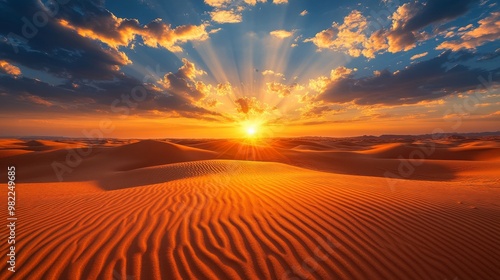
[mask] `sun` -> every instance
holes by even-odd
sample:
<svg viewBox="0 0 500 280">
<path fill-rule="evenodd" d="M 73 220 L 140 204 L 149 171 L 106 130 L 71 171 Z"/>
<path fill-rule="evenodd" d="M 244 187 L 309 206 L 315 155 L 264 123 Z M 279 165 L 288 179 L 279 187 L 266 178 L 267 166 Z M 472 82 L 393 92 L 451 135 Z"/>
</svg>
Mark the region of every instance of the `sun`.
<svg viewBox="0 0 500 280">
<path fill-rule="evenodd" d="M 246 128 L 246 132 L 248 136 L 253 136 L 255 135 L 257 131 L 256 127 L 252 126 L 250 126 Z"/>
<path fill-rule="evenodd" d="M 260 131 L 260 127 L 258 123 L 252 122 L 244 122 L 246 123 L 242 123 L 242 128 L 246 138 L 257 138 L 259 134 Z"/>
</svg>

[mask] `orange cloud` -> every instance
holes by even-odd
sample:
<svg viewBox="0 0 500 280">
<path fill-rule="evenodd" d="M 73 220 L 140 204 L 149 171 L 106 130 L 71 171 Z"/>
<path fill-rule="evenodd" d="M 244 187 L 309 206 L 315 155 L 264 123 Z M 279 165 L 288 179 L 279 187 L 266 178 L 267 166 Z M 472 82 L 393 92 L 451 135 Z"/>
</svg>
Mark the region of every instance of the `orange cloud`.
<svg viewBox="0 0 500 280">
<path fill-rule="evenodd" d="M 179 73 L 184 76 L 192 80 L 198 76 L 200 76 L 206 74 L 206 72 L 202 70 L 197 69 L 194 63 L 191 62 L 184 58 L 182 59 L 183 65 L 183 66 L 179 68 Z"/>
<path fill-rule="evenodd" d="M 367 33 L 368 23 L 366 18 L 359 11 L 355 10 L 344 18 L 343 24 L 333 23 L 332 27 L 322 31 L 316 34 L 315 37 L 304 40 L 304 42 L 312 42 L 320 49 L 330 49 L 344 52 L 354 57 L 358 57 L 363 55 L 369 58 L 373 58 L 376 52 L 386 47 L 385 39 L 376 33 L 368 38 Z"/>
<path fill-rule="evenodd" d="M 237 23 L 242 22 L 242 12 L 250 6 L 254 6 L 258 3 L 265 3 L 269 0 L 240 0 L 236 1 L 230 0 L 205 0 L 204 3 L 214 8 L 213 12 L 209 12 L 211 18 L 213 22 L 220 23 Z M 288 0 L 274 0 L 272 4 L 283 4 L 288 3 Z"/>
<path fill-rule="evenodd" d="M 41 105 L 47 106 L 49 107 L 54 105 L 54 104 L 38 96 L 29 94 L 30 95 L 25 95 L 21 97 L 22 100 L 26 100 L 26 101 Z"/>
<path fill-rule="evenodd" d="M 173 29 L 168 25 L 159 20 L 155 20 L 147 25 L 144 29 L 141 30 L 139 34 L 142 35 L 145 44 L 151 47 L 156 47 L 160 46 L 174 52 L 181 52 L 182 48 L 178 45 L 190 41 L 201 41 L 205 40 L 209 37 L 204 24 L 198 25 L 187 25 L 179 26 Z"/>
<path fill-rule="evenodd" d="M 111 17 L 106 19 L 106 29 L 98 28 L 88 28 L 76 26 L 65 20 L 59 20 L 59 24 L 66 28 L 76 31 L 80 36 L 98 40 L 116 49 L 121 46 L 127 46 L 131 44 L 137 36 L 141 36 L 145 44 L 150 47 L 162 47 L 173 52 L 179 52 L 183 49 L 178 45 L 190 41 L 202 41 L 208 38 L 208 34 L 205 24 L 197 25 L 184 25 L 173 28 L 168 24 L 164 23 L 161 19 L 157 19 L 144 26 L 140 25 L 138 21 L 134 19 L 124 19 L 111 15 Z"/>
<path fill-rule="evenodd" d="M 443 42 L 435 49 L 449 49 L 455 51 L 462 49 L 473 49 L 484 44 L 488 42 L 494 41 L 500 38 L 500 12 L 493 12 L 490 16 L 483 19 L 479 20 L 479 27 L 472 29 L 470 25 L 459 29 L 460 30 L 469 30 L 462 35 L 459 40 Z"/>
<path fill-rule="evenodd" d="M 225 5 L 229 4 L 233 1 L 231 0 L 207 0 L 203 1 L 208 5 L 214 7 L 221 7 Z"/>
<path fill-rule="evenodd" d="M 334 69 L 332 70 L 330 75 L 330 79 L 333 81 L 346 78 L 350 76 L 351 74 L 357 70 L 358 69 L 353 69 L 347 68 L 343 66 L 341 66 Z"/>
<path fill-rule="evenodd" d="M 421 58 L 426 56 L 427 54 L 428 56 L 428 52 L 424 52 L 424 53 L 417 54 L 412 56 L 410 59 L 413 60 Z"/>
<path fill-rule="evenodd" d="M 210 12 L 210 17 L 211 15 L 212 20 L 218 23 L 238 23 L 242 21 L 242 15 L 235 12 L 236 11 L 228 10 L 215 10 L 217 11 Z"/>
<path fill-rule="evenodd" d="M 271 82 L 273 83 L 267 83 L 267 91 L 271 93 L 276 93 L 281 97 L 285 97 L 291 94 L 293 90 L 302 88 L 299 85 L 295 83 L 291 85 L 286 85 L 281 83 L 275 82 Z"/>
<path fill-rule="evenodd" d="M 0 60 L 0 72 L 3 72 L 14 76 L 18 76 L 21 75 L 21 70 L 17 67 L 4 60 Z"/>
<path fill-rule="evenodd" d="M 238 112 L 247 115 L 255 115 L 262 114 L 265 110 L 265 106 L 254 97 L 243 97 L 235 100 L 236 108 Z"/>
<path fill-rule="evenodd" d="M 200 82 L 198 82 L 196 86 L 199 91 L 204 93 L 204 94 L 207 98 L 210 96 L 213 98 L 215 98 L 223 96 L 231 96 L 235 93 L 234 92 L 233 86 L 229 83 L 220 83 L 215 86 L 210 85 L 212 84 L 207 84 Z"/>
</svg>

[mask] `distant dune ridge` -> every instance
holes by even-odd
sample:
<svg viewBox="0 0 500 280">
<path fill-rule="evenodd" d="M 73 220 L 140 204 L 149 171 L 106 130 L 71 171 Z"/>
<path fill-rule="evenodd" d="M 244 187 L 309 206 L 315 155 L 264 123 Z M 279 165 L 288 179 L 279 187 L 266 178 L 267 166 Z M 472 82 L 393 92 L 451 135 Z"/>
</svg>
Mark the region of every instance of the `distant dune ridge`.
<svg viewBox="0 0 500 280">
<path fill-rule="evenodd" d="M 0 279 L 500 279 L 500 138 L 489 136 L 477 138 L 409 139 L 330 139 L 314 138 L 276 139 L 263 141 L 235 140 L 109 140 L 96 144 L 75 140 L 31 140 L 5 139 L 0 141 L 0 165 L 4 173 L 9 165 L 17 166 L 17 264 L 15 273 L 8 272 L 5 260 L 0 265 Z M 2 201 L 6 201 L 6 179 L 1 175 Z M 4 257 L 9 245 L 1 241 L 0 249 Z M 56 175 L 54 165 L 65 172 Z M 1 217 L 6 221 L 7 211 L 1 210 Z"/>
</svg>

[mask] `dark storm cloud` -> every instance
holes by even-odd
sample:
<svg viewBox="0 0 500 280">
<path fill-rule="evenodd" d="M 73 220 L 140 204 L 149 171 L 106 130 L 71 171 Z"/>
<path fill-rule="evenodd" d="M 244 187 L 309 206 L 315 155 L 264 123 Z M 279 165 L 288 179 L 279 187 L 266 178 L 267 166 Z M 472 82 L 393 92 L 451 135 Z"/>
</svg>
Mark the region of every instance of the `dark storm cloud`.
<svg viewBox="0 0 500 280">
<path fill-rule="evenodd" d="M 492 71 L 471 68 L 451 61 L 456 61 L 451 54 L 451 52 L 446 52 L 435 58 L 411 65 L 404 69 L 394 73 L 384 70 L 377 75 L 356 79 L 351 76 L 337 80 L 332 81 L 325 91 L 318 96 L 319 100 L 337 103 L 354 102 L 360 105 L 387 104 L 387 105 L 412 104 L 425 100 L 430 100 L 456 93 L 471 90 L 478 88 L 481 84 L 479 77 L 487 78 L 490 73 L 493 73 L 493 82 L 499 83 L 500 68 L 497 68 Z"/>
</svg>

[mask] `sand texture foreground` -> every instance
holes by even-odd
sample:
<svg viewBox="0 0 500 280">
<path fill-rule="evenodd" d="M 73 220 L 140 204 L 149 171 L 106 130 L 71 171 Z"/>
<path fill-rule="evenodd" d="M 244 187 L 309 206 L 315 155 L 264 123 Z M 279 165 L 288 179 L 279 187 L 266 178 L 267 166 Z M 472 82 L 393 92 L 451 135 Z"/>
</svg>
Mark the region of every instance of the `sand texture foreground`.
<svg viewBox="0 0 500 280">
<path fill-rule="evenodd" d="M 281 139 L 260 145 L 229 140 L 127 141 L 111 140 L 92 145 L 84 141 L 26 141 L 13 139 L 0 142 L 0 167 L 5 171 L 10 164 L 17 167 L 17 184 L 16 273 L 8 272 L 6 262 L 7 242 L 0 242 L 1 255 L 0 279 L 500 279 L 500 141 L 496 139 L 449 139 L 435 140 L 429 153 L 429 141 L 376 142 L 347 140 Z M 52 166 L 53 162 L 67 163 L 68 153 L 87 147 L 92 149 L 71 167 L 60 182 Z M 424 157 L 404 167 L 398 157 L 407 158 L 417 150 L 422 151 Z M 6 201 L 6 181 L 1 179 L 2 201 Z M 0 217 L 5 221 L 8 213 L 2 209 Z M 386 178 L 387 174 L 397 175 L 400 179 Z"/>
</svg>

